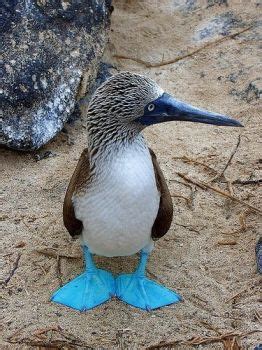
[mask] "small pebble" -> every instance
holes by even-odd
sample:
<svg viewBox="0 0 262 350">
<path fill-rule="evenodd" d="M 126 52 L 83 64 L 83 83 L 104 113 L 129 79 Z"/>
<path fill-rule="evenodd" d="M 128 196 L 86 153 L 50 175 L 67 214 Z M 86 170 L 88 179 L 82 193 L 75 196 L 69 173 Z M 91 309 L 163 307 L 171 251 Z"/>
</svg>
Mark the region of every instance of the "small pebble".
<svg viewBox="0 0 262 350">
<path fill-rule="evenodd" d="M 35 154 L 34 157 L 34 158 L 36 161 L 40 161 L 40 160 L 48 158 L 57 156 L 57 154 L 56 154 L 51 151 L 43 151 L 45 152 Z"/>
<path fill-rule="evenodd" d="M 19 242 L 13 247 L 17 248 L 21 248 L 25 246 L 27 244 L 25 242 L 21 241 Z"/>
</svg>

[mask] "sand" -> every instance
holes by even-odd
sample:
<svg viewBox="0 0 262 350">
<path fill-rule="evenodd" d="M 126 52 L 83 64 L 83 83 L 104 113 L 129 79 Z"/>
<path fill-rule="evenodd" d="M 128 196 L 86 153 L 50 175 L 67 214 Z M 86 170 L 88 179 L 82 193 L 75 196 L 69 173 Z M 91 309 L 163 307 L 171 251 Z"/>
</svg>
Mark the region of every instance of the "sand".
<svg viewBox="0 0 262 350">
<path fill-rule="evenodd" d="M 252 349 L 261 342 L 261 317 L 259 313 L 259 287 L 260 277 L 256 271 L 255 245 L 259 235 L 260 214 L 248 207 L 246 203 L 258 209 L 261 192 L 257 184 L 242 184 L 241 181 L 259 179 L 261 163 L 261 121 L 259 117 L 259 92 L 260 88 L 258 58 L 258 6 L 255 1 L 246 5 L 236 1 L 114 1 L 115 10 L 113 14 L 109 48 L 112 63 L 120 70 L 128 70 L 148 75 L 157 81 L 165 90 L 179 98 L 200 107 L 234 116 L 244 124 L 246 128 L 226 128 L 196 124 L 177 123 L 154 126 L 145 131 L 145 137 L 157 155 L 173 196 L 174 220 L 169 233 L 156 244 L 148 265 L 148 275 L 176 291 L 185 299 L 181 303 L 151 312 L 140 311 L 115 299 L 91 311 L 81 313 L 52 303 L 48 300 L 54 290 L 81 272 L 83 263 L 78 241 L 72 241 L 62 223 L 62 204 L 68 182 L 87 139 L 84 116 L 66 128 L 60 135 L 36 153 L 21 153 L 5 149 L 1 152 L 3 200 L 2 226 L 3 230 L 3 291 L 2 302 L 3 312 L 1 349 L 61 348 L 66 349 L 144 349 L 162 343 L 171 343 L 172 349 Z M 97 264 L 116 273 L 132 271 L 138 262 L 137 257 L 111 259 L 96 257 Z M 188 178 L 207 183 L 231 194 L 245 203 L 239 203 L 211 190 L 194 185 L 179 177 L 178 173 L 186 174 Z M 223 176 L 219 177 L 234 150 L 234 155 Z M 219 339 L 228 334 L 233 334 L 223 342 Z"/>
</svg>

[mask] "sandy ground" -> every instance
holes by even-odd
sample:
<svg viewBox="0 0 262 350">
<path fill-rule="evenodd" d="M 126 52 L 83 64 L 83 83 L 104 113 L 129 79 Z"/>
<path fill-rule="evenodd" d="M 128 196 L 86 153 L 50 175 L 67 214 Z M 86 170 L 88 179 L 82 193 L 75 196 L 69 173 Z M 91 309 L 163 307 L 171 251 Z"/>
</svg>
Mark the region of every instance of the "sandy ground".
<svg viewBox="0 0 262 350">
<path fill-rule="evenodd" d="M 122 70 L 130 70 L 149 75 L 170 93 L 197 106 L 234 116 L 244 123 L 245 128 L 222 128 L 197 124 L 175 123 L 152 127 L 144 132 L 149 144 L 155 150 L 172 192 L 175 214 L 172 226 L 168 234 L 156 244 L 148 265 L 148 275 L 183 295 L 184 302 L 148 313 L 128 306 L 117 300 L 113 300 L 89 312 L 81 313 L 51 303 L 48 298 L 56 288 L 81 272 L 83 263 L 78 241 L 72 242 L 62 223 L 62 204 L 66 188 L 79 156 L 87 141 L 84 117 L 66 128 L 56 139 L 34 154 L 3 150 L 1 155 L 3 192 L 3 282 L 2 306 L 3 310 L 1 349 L 57 348 L 72 349 L 143 349 L 162 343 L 172 343 L 171 349 L 252 349 L 262 340 L 259 305 L 259 275 L 257 275 L 254 248 L 259 235 L 259 199 L 260 195 L 258 185 L 244 185 L 241 181 L 259 179 L 261 131 L 259 127 L 259 98 L 258 33 L 258 6 L 255 1 L 245 5 L 238 1 L 130 1 L 116 1 L 109 48 L 114 56 L 113 62 Z M 99 265 L 115 272 L 134 270 L 138 257 L 110 259 L 95 258 Z M 185 174 L 191 179 L 206 182 L 231 194 L 246 203 L 238 203 L 211 190 L 204 189 L 179 177 L 178 172 Z M 234 156 L 223 177 L 219 177 L 234 150 Z M 50 157 L 36 162 L 36 158 L 48 151 L 52 152 Z M 223 342 L 214 340 L 232 332 L 232 336 Z"/>
</svg>

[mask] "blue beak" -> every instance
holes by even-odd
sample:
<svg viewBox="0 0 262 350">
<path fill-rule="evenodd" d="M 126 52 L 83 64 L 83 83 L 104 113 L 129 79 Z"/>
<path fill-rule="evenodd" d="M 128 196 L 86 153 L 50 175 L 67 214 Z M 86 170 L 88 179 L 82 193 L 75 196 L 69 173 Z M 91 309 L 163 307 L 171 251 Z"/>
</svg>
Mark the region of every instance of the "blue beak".
<svg viewBox="0 0 262 350">
<path fill-rule="evenodd" d="M 194 122 L 224 126 L 243 127 L 243 125 L 238 121 L 231 118 L 227 116 L 211 112 L 194 107 L 184 102 L 177 100 L 170 95 L 165 93 L 155 100 L 150 103 L 145 107 L 143 116 L 136 119 L 136 121 L 145 126 L 147 126 L 159 123 L 171 121 L 185 121 Z"/>
</svg>

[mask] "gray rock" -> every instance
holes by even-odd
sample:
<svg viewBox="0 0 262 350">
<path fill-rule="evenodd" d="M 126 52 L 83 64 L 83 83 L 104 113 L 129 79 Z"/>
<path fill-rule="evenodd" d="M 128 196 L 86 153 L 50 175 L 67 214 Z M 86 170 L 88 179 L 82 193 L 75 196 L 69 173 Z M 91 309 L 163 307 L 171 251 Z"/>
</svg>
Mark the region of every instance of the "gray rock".
<svg viewBox="0 0 262 350">
<path fill-rule="evenodd" d="M 238 98 L 247 102 L 250 103 L 257 100 L 261 99 L 262 91 L 262 79 L 260 78 L 258 78 L 248 83 L 248 85 L 242 90 L 231 89 L 230 93 Z"/>
<path fill-rule="evenodd" d="M 92 85 L 90 85 L 88 93 L 80 100 L 78 105 L 81 107 L 82 104 L 88 105 L 92 97 L 92 96 L 98 87 L 113 75 L 110 70 L 110 69 L 114 69 L 117 73 L 117 69 L 113 66 L 110 64 L 103 62 L 101 62 L 98 68 L 97 72 L 96 79 Z"/>
<path fill-rule="evenodd" d="M 257 269 L 257 270 L 261 275 L 262 273 L 262 237 L 260 237 L 256 245 L 255 251 L 256 253 Z"/>
<path fill-rule="evenodd" d="M 209 40 L 211 38 L 217 35 L 219 35 L 226 36 L 230 34 L 232 29 L 239 28 L 243 28 L 245 25 L 239 17 L 235 15 L 232 11 L 229 11 L 215 16 L 205 24 L 204 25 L 203 27 L 198 30 L 195 36 L 195 40 L 200 41 L 207 39 Z"/>
<path fill-rule="evenodd" d="M 3 88 L 0 95 L 3 114 L 2 133 L 0 143 L 9 147 L 22 150 L 30 150 L 39 148 L 50 140 L 59 132 L 74 110 L 75 103 L 79 98 L 83 97 L 95 78 L 97 70 L 107 39 L 107 33 L 111 8 L 111 0 L 3 0 L 2 7 L 4 13 L 0 24 L 3 32 L 3 60 L 1 56 L 1 68 L 3 79 Z"/>
<path fill-rule="evenodd" d="M 212 7 L 216 5 L 222 6 L 221 5 L 229 6 L 228 1 L 229 0 L 207 0 L 207 8 Z"/>
</svg>

